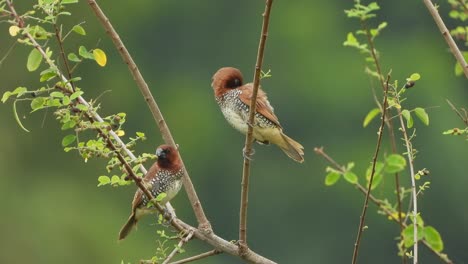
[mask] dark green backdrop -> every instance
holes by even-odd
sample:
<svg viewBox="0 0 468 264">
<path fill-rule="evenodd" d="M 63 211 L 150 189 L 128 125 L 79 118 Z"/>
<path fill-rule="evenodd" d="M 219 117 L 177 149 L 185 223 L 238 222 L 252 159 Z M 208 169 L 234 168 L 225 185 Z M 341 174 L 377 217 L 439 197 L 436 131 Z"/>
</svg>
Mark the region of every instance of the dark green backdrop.
<svg viewBox="0 0 468 264">
<path fill-rule="evenodd" d="M 345 18 L 343 10 L 351 7 L 351 1 L 278 1 L 274 3 L 264 65 L 265 69 L 271 68 L 273 76 L 262 83 L 287 133 L 305 146 L 306 160 L 302 165 L 293 162 L 275 147 L 257 146 L 252 171 L 249 216 L 249 241 L 253 249 L 280 263 L 350 263 L 363 196 L 342 180 L 333 189 L 323 186 L 325 162 L 313 153 L 313 147 L 322 146 L 340 162 L 356 161 L 356 172 L 362 174 L 371 160 L 376 140 L 377 121 L 364 130 L 362 125 L 363 116 L 374 106 L 368 77 L 363 72 L 363 59 L 355 50 L 341 46 L 347 32 L 357 29 L 359 22 Z M 225 122 L 213 98 L 211 76 L 221 66 L 235 66 L 242 70 L 247 80 L 252 80 L 264 1 L 107 1 L 100 2 L 142 71 L 172 131 L 207 214 L 218 234 L 228 239 L 237 239 L 243 137 Z M 28 134 L 19 128 L 13 117 L 11 103 L 0 104 L 0 159 L 1 181 L 0 188 L 1 210 L 0 263 L 119 263 L 122 259 L 134 263 L 141 258 L 149 258 L 155 250 L 155 228 L 149 218 L 141 222 L 138 230 L 122 243 L 117 243 L 117 233 L 129 213 L 134 186 L 123 188 L 97 187 L 97 176 L 105 173 L 103 160 L 82 161 L 76 153 L 64 153 L 59 142 L 65 134 L 49 112 L 42 128 L 43 112 L 28 114 L 28 106 L 18 108 L 27 117 L 22 121 L 32 132 Z M 416 71 L 423 77 L 408 95 L 409 106 L 438 107 L 428 110 L 432 124 L 427 128 L 417 121 L 418 134 L 413 146 L 420 151 L 415 167 L 430 169 L 431 188 L 418 201 L 426 223 L 436 227 L 442 233 L 447 253 L 457 263 L 468 263 L 467 142 L 463 139 L 441 135 L 442 130 L 463 125 L 445 102 L 445 97 L 467 108 L 467 80 L 453 75 L 454 58 L 421 1 L 384 1 L 378 18 L 390 23 L 377 41 L 385 73 L 391 68 L 393 78 L 402 80 Z M 102 99 L 102 115 L 118 112 L 128 113 L 127 134 L 143 131 L 150 138 L 138 147 L 140 151 L 153 152 L 162 139 L 149 111 L 124 64 L 84 0 L 71 8 L 73 15 L 65 23 L 69 25 L 83 21 L 88 34 L 85 38 L 73 36 L 66 46 L 67 51 L 76 51 L 81 43 L 91 48 L 97 43 L 108 55 L 108 65 L 102 69 L 92 62 L 85 63 L 77 73 L 84 77 L 81 86 L 89 99 L 111 89 Z M 360 255 L 361 263 L 397 263 L 396 248 L 397 225 L 376 213 L 372 204 L 368 215 Z M 21 85 L 36 87 L 39 76 L 27 72 L 25 65 L 28 49 L 19 45 L 0 67 L 1 93 Z M 179 216 L 191 223 L 195 221 L 185 193 L 172 200 Z M 1 23 L 0 54 L 4 55 L 13 40 L 8 34 L 8 24 Z M 221 254 L 199 263 L 240 263 L 236 258 Z M 436 257 L 422 247 L 421 263 L 440 263 Z M 210 249 L 202 243 L 192 242 L 186 249 L 191 253 Z M 383 189 L 393 189 L 393 177 L 383 180 Z M 19 12 L 27 8 L 17 1 Z M 391 150 L 386 143 L 382 152 L 387 153 Z M 408 175 L 404 173 L 402 182 L 408 183 Z M 441 12 L 446 18 L 447 8 L 443 6 Z M 388 193 L 377 190 L 376 195 Z"/>
</svg>

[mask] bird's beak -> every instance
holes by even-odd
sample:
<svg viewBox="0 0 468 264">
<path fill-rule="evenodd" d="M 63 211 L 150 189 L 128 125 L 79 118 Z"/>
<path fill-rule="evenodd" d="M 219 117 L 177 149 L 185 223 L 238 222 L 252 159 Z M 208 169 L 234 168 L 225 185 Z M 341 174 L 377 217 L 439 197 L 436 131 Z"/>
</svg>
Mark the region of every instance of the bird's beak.
<svg viewBox="0 0 468 264">
<path fill-rule="evenodd" d="M 159 158 L 157 159 L 161 158 L 165 158 L 165 154 L 162 148 L 158 148 L 156 151 L 156 156 Z"/>
</svg>

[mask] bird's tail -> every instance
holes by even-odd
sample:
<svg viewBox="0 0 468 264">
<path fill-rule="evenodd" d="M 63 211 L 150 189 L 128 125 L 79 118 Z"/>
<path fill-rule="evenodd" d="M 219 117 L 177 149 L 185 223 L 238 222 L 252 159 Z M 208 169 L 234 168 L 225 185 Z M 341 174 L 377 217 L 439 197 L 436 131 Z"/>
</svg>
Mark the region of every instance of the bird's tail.
<svg viewBox="0 0 468 264">
<path fill-rule="evenodd" d="M 281 131 L 281 135 L 283 140 L 282 144 L 278 144 L 285 154 L 297 162 L 302 163 L 304 160 L 304 153 L 303 149 L 304 149 L 302 145 L 294 140 L 283 133 Z"/>
<path fill-rule="evenodd" d="M 126 223 L 122 228 L 120 231 L 119 236 L 119 240 L 121 240 L 125 239 L 128 234 L 130 233 L 134 226 L 136 226 L 137 222 L 137 220 L 135 216 L 135 213 L 132 213 Z"/>
</svg>

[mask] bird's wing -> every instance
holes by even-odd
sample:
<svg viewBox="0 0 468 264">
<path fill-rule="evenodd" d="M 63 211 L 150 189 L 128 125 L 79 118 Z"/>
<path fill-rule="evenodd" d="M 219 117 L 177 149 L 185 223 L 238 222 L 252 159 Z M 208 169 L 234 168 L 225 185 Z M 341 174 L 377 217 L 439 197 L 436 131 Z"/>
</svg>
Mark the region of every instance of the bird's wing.
<svg viewBox="0 0 468 264">
<path fill-rule="evenodd" d="M 267 97 L 266 93 L 259 87 L 257 95 L 256 108 L 256 112 L 262 115 L 269 120 L 281 128 L 281 126 L 277 117 L 274 113 L 274 109 L 270 104 Z M 248 83 L 243 86 L 238 88 L 242 91 L 239 97 L 241 101 L 245 104 L 250 107 L 251 100 L 253 93 L 253 83 Z"/>
<path fill-rule="evenodd" d="M 146 185 L 148 183 L 155 177 L 159 170 L 159 167 L 156 161 L 149 170 L 143 179 L 143 183 Z M 134 197 L 132 204 L 132 210 L 134 211 L 142 204 L 143 200 L 145 194 L 143 193 L 141 189 L 138 189 L 135 194 Z"/>
</svg>

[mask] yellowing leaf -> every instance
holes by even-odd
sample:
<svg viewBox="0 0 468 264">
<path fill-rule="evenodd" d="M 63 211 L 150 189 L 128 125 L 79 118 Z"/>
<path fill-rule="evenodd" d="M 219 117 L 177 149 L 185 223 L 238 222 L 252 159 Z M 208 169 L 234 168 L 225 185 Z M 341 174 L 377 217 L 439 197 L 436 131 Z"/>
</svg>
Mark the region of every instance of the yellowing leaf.
<svg viewBox="0 0 468 264">
<path fill-rule="evenodd" d="M 17 26 L 15 25 L 11 25 L 13 26 L 10 26 L 9 30 L 9 34 L 14 37 L 15 36 L 17 35 L 20 30 L 21 29 Z"/>
<path fill-rule="evenodd" d="M 107 62 L 107 58 L 105 52 L 103 50 L 99 49 L 95 49 L 94 48 L 93 53 L 95 60 L 99 66 L 103 67 L 105 66 Z"/>
<path fill-rule="evenodd" d="M 125 134 L 124 130 L 117 130 L 116 133 L 119 137 L 121 137 L 125 135 Z"/>
</svg>

